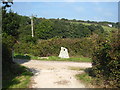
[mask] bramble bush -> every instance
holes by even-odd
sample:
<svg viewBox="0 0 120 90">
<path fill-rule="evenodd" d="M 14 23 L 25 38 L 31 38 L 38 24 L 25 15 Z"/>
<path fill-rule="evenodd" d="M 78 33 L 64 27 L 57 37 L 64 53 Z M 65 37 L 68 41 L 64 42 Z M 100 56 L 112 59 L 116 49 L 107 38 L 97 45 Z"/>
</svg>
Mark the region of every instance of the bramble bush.
<svg viewBox="0 0 120 90">
<path fill-rule="evenodd" d="M 102 80 L 102 82 L 105 88 L 106 87 L 120 87 L 120 50 L 119 52 L 120 48 L 120 42 L 119 37 L 120 39 L 118 31 L 113 31 L 115 32 L 112 32 L 110 37 L 108 38 L 110 39 L 103 37 L 102 37 L 99 39 L 97 39 L 97 42 L 99 42 L 99 46 L 95 47 L 95 50 L 93 56 L 93 64 L 92 62 L 93 68 L 92 68 L 94 72 L 94 73 L 98 79 L 98 80 Z"/>
</svg>

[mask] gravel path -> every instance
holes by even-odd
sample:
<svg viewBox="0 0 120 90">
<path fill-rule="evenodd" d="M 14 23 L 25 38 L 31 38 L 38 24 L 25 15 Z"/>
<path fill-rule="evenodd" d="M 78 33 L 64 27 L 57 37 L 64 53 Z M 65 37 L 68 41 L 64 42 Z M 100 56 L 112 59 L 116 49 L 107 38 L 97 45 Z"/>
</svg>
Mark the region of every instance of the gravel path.
<svg viewBox="0 0 120 90">
<path fill-rule="evenodd" d="M 77 80 L 76 79 L 74 75 L 78 74 L 83 72 L 84 71 L 70 70 L 69 66 L 70 67 L 74 67 L 87 68 L 91 67 L 91 63 L 76 62 L 72 62 L 58 61 L 46 61 L 30 60 L 15 60 L 15 62 L 16 62 L 29 68 L 30 68 L 30 69 L 34 74 L 34 76 L 32 78 L 32 84 L 31 88 L 89 88 L 84 85 L 84 84 Z"/>
</svg>

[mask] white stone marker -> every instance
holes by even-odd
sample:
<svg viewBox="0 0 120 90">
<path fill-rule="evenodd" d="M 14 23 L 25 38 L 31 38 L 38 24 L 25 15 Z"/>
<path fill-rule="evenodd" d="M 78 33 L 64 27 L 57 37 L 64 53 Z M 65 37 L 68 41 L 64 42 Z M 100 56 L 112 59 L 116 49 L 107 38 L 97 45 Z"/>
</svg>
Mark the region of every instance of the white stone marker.
<svg viewBox="0 0 120 90">
<path fill-rule="evenodd" d="M 109 27 L 112 27 L 112 24 L 108 24 Z"/>
<path fill-rule="evenodd" d="M 61 50 L 59 56 L 61 58 L 69 58 L 68 50 L 66 48 L 62 47 L 61 46 Z"/>
</svg>

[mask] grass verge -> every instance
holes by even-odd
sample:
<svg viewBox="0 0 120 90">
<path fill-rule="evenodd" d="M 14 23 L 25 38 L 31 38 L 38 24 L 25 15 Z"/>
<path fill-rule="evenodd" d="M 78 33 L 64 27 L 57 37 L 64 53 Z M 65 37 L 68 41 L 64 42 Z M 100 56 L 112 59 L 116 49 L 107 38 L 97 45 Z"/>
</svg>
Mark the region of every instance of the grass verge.
<svg viewBox="0 0 120 90">
<path fill-rule="evenodd" d="M 83 70 L 86 71 L 84 73 L 75 75 L 77 79 L 81 81 L 83 83 L 84 83 L 87 88 L 114 88 L 114 86 L 109 86 L 111 85 L 107 84 L 106 83 L 102 77 L 101 78 L 97 78 L 94 74 L 92 70 L 92 68 L 88 68 Z M 73 68 L 71 69 L 78 70 L 77 68 Z M 79 68 L 79 70 L 80 70 L 80 69 Z M 107 80 L 107 82 L 108 82 L 108 81 Z"/>
<path fill-rule="evenodd" d="M 77 79 L 78 79 L 86 83 L 86 84 L 90 84 L 91 83 L 93 79 L 86 73 L 81 73 L 83 74 L 78 74 L 76 75 Z"/>
<path fill-rule="evenodd" d="M 77 79 L 84 83 L 87 87 L 88 88 L 92 88 L 96 86 L 93 86 L 93 84 L 95 80 L 91 74 L 87 72 L 89 72 L 90 72 L 90 68 L 86 69 L 84 69 L 85 72 L 81 74 L 77 74 L 76 77 Z M 89 71 L 88 71 L 88 70 L 89 70 Z"/>
<path fill-rule="evenodd" d="M 30 81 L 31 77 L 33 74 L 29 71 L 28 70 L 26 67 L 20 65 L 15 63 L 16 64 L 11 64 L 5 63 L 7 64 L 3 66 L 3 75 L 2 80 L 3 84 L 2 82 L 2 87 L 7 89 L 10 88 L 28 88 Z"/>
<path fill-rule="evenodd" d="M 16 54 L 15 53 L 14 58 L 19 59 L 26 59 L 31 60 L 29 59 L 36 60 L 40 60 L 53 61 L 67 61 L 80 62 L 90 62 L 93 60 L 91 58 L 80 56 L 82 57 L 76 57 L 66 58 L 62 58 L 55 56 L 50 56 L 47 58 L 39 57 L 31 55 L 26 54 L 28 55 L 20 54 Z"/>
</svg>

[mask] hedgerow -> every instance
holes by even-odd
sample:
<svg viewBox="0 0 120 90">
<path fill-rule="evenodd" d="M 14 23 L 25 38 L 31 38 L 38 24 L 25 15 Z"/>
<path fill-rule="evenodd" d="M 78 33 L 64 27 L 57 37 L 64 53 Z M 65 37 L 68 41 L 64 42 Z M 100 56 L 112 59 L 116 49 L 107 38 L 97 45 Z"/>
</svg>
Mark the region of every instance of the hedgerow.
<svg viewBox="0 0 120 90">
<path fill-rule="evenodd" d="M 46 40 L 42 40 L 38 41 L 38 43 L 37 44 L 27 43 L 21 43 L 23 42 L 18 43 L 15 45 L 14 46 L 15 51 L 16 53 L 27 54 L 31 54 L 37 56 L 58 56 L 60 51 L 61 46 L 62 47 L 66 47 L 68 49 L 70 56 L 79 56 L 81 55 L 87 57 L 91 57 L 93 50 L 92 40 L 88 38 L 74 39 L 68 38 L 64 39 L 66 38 L 62 39 L 64 38 L 60 39 L 62 38 L 54 38 L 52 39 Z"/>
<path fill-rule="evenodd" d="M 101 80 L 105 88 L 106 87 L 120 87 L 120 50 L 119 52 L 120 48 L 120 42 L 119 37 L 120 39 L 118 31 L 114 32 L 113 31 L 111 37 L 109 37 L 109 41 L 107 38 L 103 37 L 102 38 L 97 40 L 99 42 L 99 46 L 94 48 L 96 49 L 95 50 L 93 56 L 93 61 L 92 66 L 93 64 L 92 70 L 93 68 L 94 73 L 98 79 L 99 80 Z"/>
</svg>

